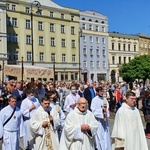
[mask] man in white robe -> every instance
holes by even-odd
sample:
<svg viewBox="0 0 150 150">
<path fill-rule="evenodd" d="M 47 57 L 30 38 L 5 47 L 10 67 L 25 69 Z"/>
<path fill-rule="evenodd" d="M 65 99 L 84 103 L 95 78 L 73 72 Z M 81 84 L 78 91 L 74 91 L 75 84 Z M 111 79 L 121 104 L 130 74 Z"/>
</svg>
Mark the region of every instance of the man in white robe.
<svg viewBox="0 0 150 150">
<path fill-rule="evenodd" d="M 34 97 L 34 91 L 30 89 L 28 89 L 27 91 L 26 89 L 27 97 L 27 98 L 23 100 L 21 104 L 21 108 L 20 109 L 23 116 L 25 129 L 26 134 L 25 135 L 23 138 L 24 146 L 25 149 L 30 149 L 29 141 L 30 135 L 29 121 L 33 113 L 40 105 L 40 104 L 37 98 Z"/>
<path fill-rule="evenodd" d="M 91 109 L 97 121 L 100 123 L 98 128 L 97 133 L 95 137 L 96 141 L 96 146 L 97 150 L 111 150 L 111 141 L 109 128 L 108 119 L 110 116 L 109 109 L 109 105 L 107 99 L 103 96 L 104 92 L 104 89 L 101 87 L 97 87 L 96 89 L 97 95 L 96 97 L 92 99 L 91 105 Z"/>
<path fill-rule="evenodd" d="M 32 135 L 30 142 L 32 146 L 32 150 L 58 150 L 59 143 L 58 140 L 58 136 L 54 129 L 55 126 L 57 128 L 58 121 L 57 123 L 57 117 L 56 120 L 52 117 L 55 113 L 53 110 L 50 112 L 50 117 L 48 112 L 49 110 L 50 101 L 45 98 L 42 98 L 41 103 L 42 107 L 41 105 L 37 110 L 36 109 L 32 116 L 30 120 L 30 127 Z"/>
<path fill-rule="evenodd" d="M 66 113 L 66 115 L 72 111 L 73 111 L 76 105 L 77 101 L 80 97 L 77 93 L 76 87 L 77 86 L 73 85 L 70 87 L 70 91 L 71 90 L 69 95 L 66 97 L 64 105 L 64 110 Z"/>
<path fill-rule="evenodd" d="M 72 112 L 69 113 L 66 119 L 60 142 L 59 150 L 95 150 L 95 142 L 94 137 L 98 128 L 99 124 L 94 117 L 94 115 L 88 110 L 87 109 L 87 103 L 86 99 L 80 97 L 75 108 Z"/>
<path fill-rule="evenodd" d="M 25 135 L 23 123 L 22 115 L 19 109 L 19 108 L 16 107 L 17 101 L 15 97 L 14 96 L 10 96 L 8 100 L 9 105 L 4 108 L 0 111 L 0 139 L 2 139 L 2 150 L 19 150 L 19 138 Z M 9 117 L 12 116 L 11 118 Z"/>
<path fill-rule="evenodd" d="M 115 119 L 114 125 L 111 137 L 112 137 L 113 141 L 113 150 L 148 150 L 147 142 L 146 139 L 143 126 L 140 115 L 138 109 L 134 106 L 136 106 L 136 97 L 135 93 L 131 92 L 127 92 L 126 97 L 126 103 L 123 103 L 119 110 L 118 110 L 116 114 Z"/>
</svg>

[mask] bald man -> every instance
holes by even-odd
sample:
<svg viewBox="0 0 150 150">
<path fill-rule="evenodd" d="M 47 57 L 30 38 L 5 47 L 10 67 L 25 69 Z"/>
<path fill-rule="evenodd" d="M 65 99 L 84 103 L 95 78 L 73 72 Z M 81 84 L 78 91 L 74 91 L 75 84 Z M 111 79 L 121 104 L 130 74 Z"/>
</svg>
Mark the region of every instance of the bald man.
<svg viewBox="0 0 150 150">
<path fill-rule="evenodd" d="M 74 110 L 68 114 L 64 127 L 61 139 L 60 144 L 59 150 L 75 150 L 79 149 L 86 150 L 95 150 L 94 143 L 95 143 L 94 138 L 95 135 L 97 131 L 99 124 L 96 120 L 93 114 L 93 113 L 88 110 L 87 111 L 88 104 L 85 98 L 79 98 L 77 102 L 77 104 Z"/>
</svg>

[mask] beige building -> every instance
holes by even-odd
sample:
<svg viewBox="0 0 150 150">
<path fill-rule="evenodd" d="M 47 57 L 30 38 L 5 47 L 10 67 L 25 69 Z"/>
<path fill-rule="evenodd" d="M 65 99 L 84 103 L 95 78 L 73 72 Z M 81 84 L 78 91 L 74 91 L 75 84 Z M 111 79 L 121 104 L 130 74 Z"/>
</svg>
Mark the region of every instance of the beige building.
<svg viewBox="0 0 150 150">
<path fill-rule="evenodd" d="M 139 49 L 138 40 L 138 36 L 134 35 L 136 36 L 132 35 L 124 34 L 113 32 L 111 33 L 110 31 L 109 36 L 109 46 L 108 44 L 109 50 L 109 81 L 111 81 L 113 83 L 117 82 L 121 82 L 122 80 L 121 76 L 120 78 L 119 68 L 123 63 L 127 63 L 136 56 L 138 55 Z"/>
<path fill-rule="evenodd" d="M 139 38 L 139 55 L 150 54 L 150 36 L 142 34 L 138 34 Z"/>
<path fill-rule="evenodd" d="M 3 77 L 2 73 L 3 75 L 2 71 L 3 73 L 3 66 L 4 62 L 6 65 L 7 61 L 5 61 L 7 57 L 6 52 L 7 54 L 7 38 L 6 34 L 7 36 L 6 31 L 6 5 L 4 1 L 2 0 L 0 2 L 0 61 L 1 69 L 2 69 L 0 73 L 1 73 L 0 78 L 1 81 Z"/>
<path fill-rule="evenodd" d="M 79 58 L 79 47 L 78 43 L 79 35 L 79 11 L 74 9 L 62 7 L 56 4 L 50 0 L 40 0 L 36 1 L 28 0 L 6 0 L 7 8 L 7 27 L 8 55 L 9 59 L 8 64 L 16 64 L 21 65 L 21 58 L 23 55 L 24 65 L 32 65 L 41 67 L 52 68 L 55 66 L 55 79 L 59 81 L 64 81 L 73 80 L 78 78 Z M 32 38 L 32 31 L 33 33 L 33 41 Z"/>
</svg>

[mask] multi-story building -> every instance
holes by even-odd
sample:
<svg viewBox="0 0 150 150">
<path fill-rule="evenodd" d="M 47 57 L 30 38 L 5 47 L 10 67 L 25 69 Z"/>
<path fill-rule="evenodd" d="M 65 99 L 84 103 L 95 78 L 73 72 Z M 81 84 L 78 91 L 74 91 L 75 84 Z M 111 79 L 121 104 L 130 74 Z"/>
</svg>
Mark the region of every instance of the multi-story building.
<svg viewBox="0 0 150 150">
<path fill-rule="evenodd" d="M 121 76 L 120 78 L 119 68 L 123 63 L 127 63 L 136 56 L 137 56 L 139 52 L 138 37 L 137 35 L 133 35 L 123 34 L 116 32 L 110 32 L 109 35 L 109 69 L 109 81 L 111 81 L 113 83 L 117 82 L 121 82 L 122 80 Z"/>
<path fill-rule="evenodd" d="M 97 12 L 93 11 L 80 11 L 80 27 L 82 34 L 79 35 L 80 43 L 80 54 L 81 66 L 82 80 L 87 81 L 87 79 L 90 81 L 104 80 L 108 80 L 108 21 L 107 17 Z"/>
<path fill-rule="evenodd" d="M 150 36 L 142 34 L 138 34 L 139 40 L 139 55 L 148 54 L 150 54 Z"/>
<path fill-rule="evenodd" d="M 6 26 L 6 5 L 5 1 L 1 0 L 0 3 L 0 63 L 1 69 L 0 67 L 1 74 L 3 71 L 2 72 L 3 68 L 4 61 L 5 61 L 6 64 L 8 62 L 4 60 L 7 60 L 6 57 L 7 59 L 7 41 Z M 4 78 L 2 76 L 2 73 L 0 78 L 0 79 Z"/>
<path fill-rule="evenodd" d="M 7 39 L 8 45 L 7 43 L 8 49 L 7 47 L 9 61 L 7 62 L 10 64 L 20 64 L 22 55 L 24 58 L 24 65 L 31 65 L 48 68 L 52 69 L 55 65 L 55 79 L 59 81 L 66 80 L 74 80 L 78 78 L 79 54 L 78 38 L 79 36 L 79 11 L 75 9 L 68 8 L 62 7 L 50 0 L 40 0 L 36 1 L 26 0 L 6 0 L 7 10 Z M 38 14 L 36 13 L 38 9 Z"/>
</svg>

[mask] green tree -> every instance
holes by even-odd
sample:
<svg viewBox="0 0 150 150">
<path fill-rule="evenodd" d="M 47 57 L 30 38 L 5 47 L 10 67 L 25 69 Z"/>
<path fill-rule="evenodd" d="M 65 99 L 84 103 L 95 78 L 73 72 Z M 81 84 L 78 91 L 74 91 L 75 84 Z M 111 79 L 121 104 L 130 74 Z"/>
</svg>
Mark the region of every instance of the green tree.
<svg viewBox="0 0 150 150">
<path fill-rule="evenodd" d="M 145 83 L 146 79 L 150 79 L 150 55 L 142 55 L 138 57 L 136 57 L 133 59 L 128 63 L 123 64 L 120 68 L 119 70 L 124 81 L 128 82 L 130 81 L 134 81 L 136 79 L 143 79 L 145 85 Z"/>
</svg>

